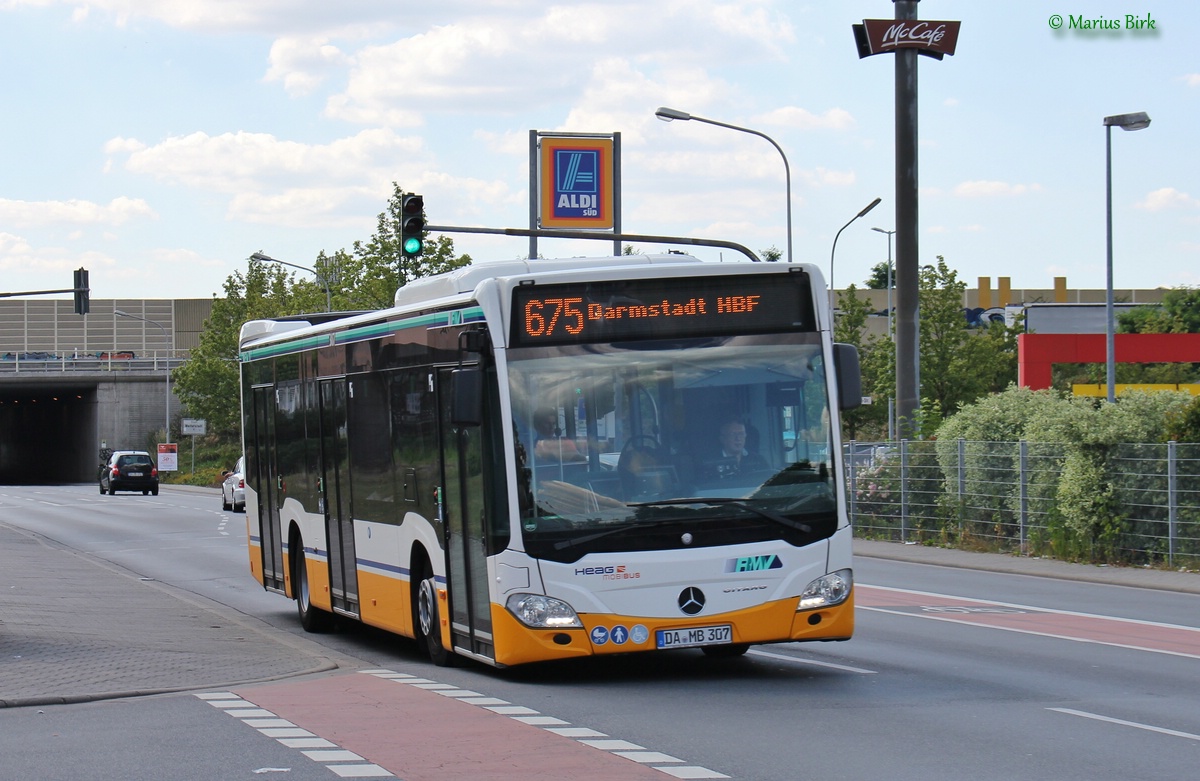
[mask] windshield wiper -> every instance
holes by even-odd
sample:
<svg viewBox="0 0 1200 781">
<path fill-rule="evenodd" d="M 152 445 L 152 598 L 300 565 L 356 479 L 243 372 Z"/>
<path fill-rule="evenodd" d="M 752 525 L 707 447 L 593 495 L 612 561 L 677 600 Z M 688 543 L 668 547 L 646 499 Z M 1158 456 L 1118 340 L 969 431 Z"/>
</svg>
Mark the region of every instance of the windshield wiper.
<svg viewBox="0 0 1200 781">
<path fill-rule="evenodd" d="M 629 503 L 629 507 L 659 506 L 693 504 L 706 504 L 711 506 L 732 505 L 748 511 L 778 524 L 807 533 L 812 533 L 812 527 L 806 524 L 768 510 L 748 504 L 743 499 L 730 497 L 690 497 L 635 503 Z"/>
<path fill-rule="evenodd" d="M 632 528 L 635 524 L 622 524 L 622 525 L 579 537 L 563 540 L 554 544 L 554 548 L 557 552 L 571 547 L 588 543 Z"/>
</svg>

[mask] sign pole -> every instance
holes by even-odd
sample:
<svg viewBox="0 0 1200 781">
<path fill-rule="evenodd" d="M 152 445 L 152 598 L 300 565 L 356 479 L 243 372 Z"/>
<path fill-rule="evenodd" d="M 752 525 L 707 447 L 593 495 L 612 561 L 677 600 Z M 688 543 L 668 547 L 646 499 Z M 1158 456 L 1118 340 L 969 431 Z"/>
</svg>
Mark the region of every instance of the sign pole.
<svg viewBox="0 0 1200 781">
<path fill-rule="evenodd" d="M 921 20 L 917 17 L 917 0 L 894 0 L 895 20 L 866 19 L 852 28 L 860 58 L 884 53 L 895 54 L 895 120 L 896 298 L 895 335 L 897 436 L 902 440 L 919 437 L 918 416 L 920 412 L 919 331 L 918 152 L 917 54 L 940 59 L 955 52 L 961 22 Z"/>
</svg>

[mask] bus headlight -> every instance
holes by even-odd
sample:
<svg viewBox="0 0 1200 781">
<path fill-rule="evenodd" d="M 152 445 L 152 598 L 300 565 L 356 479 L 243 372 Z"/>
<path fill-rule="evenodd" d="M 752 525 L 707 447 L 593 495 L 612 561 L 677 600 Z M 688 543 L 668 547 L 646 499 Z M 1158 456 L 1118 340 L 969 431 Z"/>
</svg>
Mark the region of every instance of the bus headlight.
<svg viewBox="0 0 1200 781">
<path fill-rule="evenodd" d="M 547 596 L 528 594 L 514 594 L 507 599 L 506 606 L 522 623 L 532 628 L 582 628 L 583 624 L 572 607 L 564 601 Z"/>
<path fill-rule="evenodd" d="M 842 603 L 849 597 L 852 587 L 853 578 L 851 569 L 843 569 L 818 578 L 807 585 L 799 601 L 798 610 L 807 610 L 834 606 Z"/>
</svg>

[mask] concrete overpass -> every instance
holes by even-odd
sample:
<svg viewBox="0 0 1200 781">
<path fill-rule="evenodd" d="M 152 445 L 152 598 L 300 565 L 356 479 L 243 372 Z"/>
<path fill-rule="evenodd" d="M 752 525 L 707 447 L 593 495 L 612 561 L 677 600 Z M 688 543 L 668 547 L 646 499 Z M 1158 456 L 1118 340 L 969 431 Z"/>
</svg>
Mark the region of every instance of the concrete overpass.
<svg viewBox="0 0 1200 781">
<path fill-rule="evenodd" d="M 212 299 L 93 299 L 89 315 L 75 315 L 71 300 L 0 299 L 0 484 L 95 481 L 100 448 L 154 450 L 164 428 L 168 395 L 172 428 L 176 433 L 183 413 L 168 384 L 169 371 L 186 360 L 191 349 L 196 346 L 212 305 Z M 117 309 L 135 317 L 117 315 Z"/>
</svg>

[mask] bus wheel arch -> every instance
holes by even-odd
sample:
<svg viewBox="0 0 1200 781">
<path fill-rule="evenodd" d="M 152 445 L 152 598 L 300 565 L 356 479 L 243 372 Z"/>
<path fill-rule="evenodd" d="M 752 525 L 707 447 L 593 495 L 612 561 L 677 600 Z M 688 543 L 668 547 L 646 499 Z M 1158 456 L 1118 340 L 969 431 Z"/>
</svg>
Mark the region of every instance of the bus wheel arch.
<svg viewBox="0 0 1200 781">
<path fill-rule="evenodd" d="M 443 646 L 441 638 L 440 617 L 436 581 L 430 560 L 424 549 L 419 546 L 414 549 L 412 557 L 411 576 L 413 635 L 420 649 L 436 666 L 453 666 L 454 654 Z"/>
<path fill-rule="evenodd" d="M 293 526 L 289 535 L 289 549 L 292 553 L 291 558 L 292 565 L 291 579 L 292 595 L 296 602 L 298 615 L 302 626 L 307 632 L 316 633 L 328 632 L 332 629 L 334 616 L 330 613 L 312 605 L 311 598 L 311 588 L 308 576 L 303 540 L 295 526 Z"/>
</svg>

